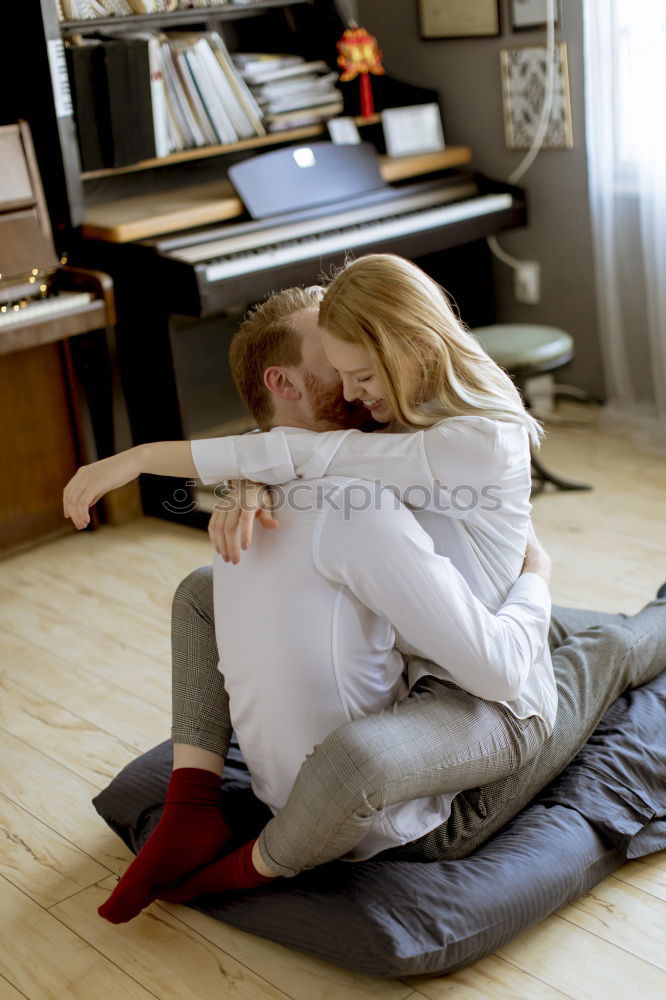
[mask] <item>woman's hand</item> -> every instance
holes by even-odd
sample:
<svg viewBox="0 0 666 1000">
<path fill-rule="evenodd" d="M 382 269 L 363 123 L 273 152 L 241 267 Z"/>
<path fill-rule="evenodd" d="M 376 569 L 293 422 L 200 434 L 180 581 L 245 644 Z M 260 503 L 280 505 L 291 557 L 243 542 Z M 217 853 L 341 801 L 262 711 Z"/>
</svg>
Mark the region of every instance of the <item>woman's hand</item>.
<svg viewBox="0 0 666 1000">
<path fill-rule="evenodd" d="M 536 573 L 544 578 L 547 584 L 550 585 L 552 563 L 550 557 L 545 549 L 541 545 L 536 535 L 531 519 L 530 519 L 527 539 L 527 543 L 525 557 L 522 569 L 522 573 L 531 572 Z"/>
<path fill-rule="evenodd" d="M 269 487 L 246 480 L 231 482 L 222 504 L 214 510 L 209 523 L 208 530 L 213 546 L 226 562 L 239 563 L 241 548 L 246 550 L 250 546 L 255 518 L 266 528 L 273 529 L 278 527 L 279 523 L 272 513 L 274 499 Z"/>
<path fill-rule="evenodd" d="M 132 449 L 80 468 L 66 486 L 63 493 L 63 512 L 65 517 L 71 519 L 78 530 L 85 528 L 90 523 L 89 510 L 105 493 L 120 487 L 133 480 L 140 474 L 139 464 L 136 449 Z"/>
</svg>

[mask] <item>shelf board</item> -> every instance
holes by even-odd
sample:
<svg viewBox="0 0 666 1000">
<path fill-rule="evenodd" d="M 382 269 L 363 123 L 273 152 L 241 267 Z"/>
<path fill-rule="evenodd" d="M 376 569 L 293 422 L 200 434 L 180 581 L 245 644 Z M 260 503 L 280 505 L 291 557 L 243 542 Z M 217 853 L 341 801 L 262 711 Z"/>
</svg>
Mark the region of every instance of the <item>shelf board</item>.
<svg viewBox="0 0 666 1000">
<path fill-rule="evenodd" d="M 325 124 L 314 124 L 308 126 L 271 133 L 265 136 L 257 136 L 231 144 L 192 148 L 177 152 L 164 157 L 147 159 L 124 167 L 107 168 L 81 173 L 82 180 L 87 180 L 113 176 L 189 161 L 231 153 L 247 149 L 258 148 L 319 136 L 325 134 Z M 377 124 L 380 120 L 380 115 L 376 114 L 366 118 L 355 118 L 357 125 Z"/>
<path fill-rule="evenodd" d="M 87 34 L 110 28 L 130 28 L 163 27 L 189 21 L 204 21 L 208 19 L 229 19 L 253 16 L 270 9 L 308 3 L 312 0 L 261 0 L 261 2 L 244 4 L 231 4 L 220 6 L 171 11 L 148 14 L 135 14 L 123 16 L 114 16 L 74 21 L 63 21 L 59 23 L 61 32 L 65 34 Z"/>
<path fill-rule="evenodd" d="M 82 229 L 82 236 L 114 243 L 125 243 L 236 218 L 244 212 L 244 206 L 227 180 L 181 186 L 173 190 L 121 199 L 91 206 L 87 209 Z M 439 152 L 393 158 L 380 156 L 380 167 L 384 180 L 392 182 L 468 164 L 472 160 L 470 147 L 449 147 Z"/>
</svg>

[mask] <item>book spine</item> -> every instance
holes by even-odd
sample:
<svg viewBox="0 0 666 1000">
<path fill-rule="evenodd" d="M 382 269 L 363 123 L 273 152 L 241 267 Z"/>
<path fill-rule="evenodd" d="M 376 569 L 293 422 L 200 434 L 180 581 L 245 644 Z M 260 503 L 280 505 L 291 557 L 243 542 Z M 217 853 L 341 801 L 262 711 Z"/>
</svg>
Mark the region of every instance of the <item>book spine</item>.
<svg viewBox="0 0 666 1000">
<path fill-rule="evenodd" d="M 131 102 L 131 111 L 127 119 L 128 127 L 132 129 L 134 142 L 133 158 L 135 162 L 145 159 L 153 158 L 157 155 L 153 117 L 151 74 L 148 38 L 125 39 L 130 78 Z"/>
<path fill-rule="evenodd" d="M 168 124 L 168 116 L 166 104 L 165 85 L 162 63 L 160 42 L 157 36 L 152 36 L 148 43 L 148 49 L 151 85 L 151 97 L 156 157 L 166 157 L 172 150 Z"/>
<path fill-rule="evenodd" d="M 215 82 L 211 78 L 204 58 L 201 54 L 201 46 L 206 44 L 203 39 L 199 39 L 188 54 L 188 60 L 207 111 L 212 122 L 221 144 L 228 144 L 237 141 L 238 137 L 216 89 Z"/>
<path fill-rule="evenodd" d="M 252 126 L 229 83 L 228 79 L 220 62 L 216 56 L 210 40 L 207 34 L 203 39 L 199 51 L 206 65 L 210 78 L 213 82 L 227 114 L 239 139 L 248 138 L 255 134 Z"/>
<path fill-rule="evenodd" d="M 109 116 L 108 93 L 103 51 L 100 45 L 84 44 L 80 46 L 66 46 L 66 55 L 74 106 L 82 169 L 86 171 L 113 166 L 112 138 L 109 127 Z"/>
<path fill-rule="evenodd" d="M 225 75 L 238 103 L 250 125 L 254 134 L 261 136 L 267 134 L 262 122 L 263 113 L 239 71 L 234 64 L 220 35 L 216 32 L 209 32 L 208 37 L 211 48 Z"/>
<path fill-rule="evenodd" d="M 188 148 L 206 145 L 203 134 L 193 118 L 180 82 L 177 72 L 173 53 L 169 41 L 162 42 L 163 64 L 166 70 L 166 78 L 173 117 L 182 136 L 183 144 L 180 148 Z"/>
<path fill-rule="evenodd" d="M 217 136 L 204 106 L 192 75 L 186 55 L 185 47 L 178 43 L 172 43 L 172 50 L 176 68 L 179 72 L 184 91 L 192 108 L 192 112 L 198 123 L 206 144 L 213 145 L 217 143 Z"/>
</svg>

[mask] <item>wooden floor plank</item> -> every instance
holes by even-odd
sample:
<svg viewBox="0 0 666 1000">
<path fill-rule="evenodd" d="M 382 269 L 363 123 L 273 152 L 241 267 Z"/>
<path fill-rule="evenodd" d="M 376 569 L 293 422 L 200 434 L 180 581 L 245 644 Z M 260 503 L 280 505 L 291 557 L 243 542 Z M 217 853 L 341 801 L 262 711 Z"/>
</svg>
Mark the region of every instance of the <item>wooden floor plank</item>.
<svg viewBox="0 0 666 1000">
<path fill-rule="evenodd" d="M 100 819 L 90 801 L 98 790 L 92 783 L 79 777 L 67 768 L 0 729 L 0 755 L 4 765 L 0 772 L 0 792 L 111 872 L 118 874 L 124 871 L 133 855 L 117 836 Z"/>
<path fill-rule="evenodd" d="M 75 578 L 54 580 L 50 576 L 35 569 L 23 568 L 13 581 L 3 583 L 3 592 L 10 612 L 13 603 L 20 602 L 34 608 L 36 616 L 48 611 L 59 616 L 64 623 L 86 623 L 94 620 L 97 633 L 115 640 L 120 634 L 126 648 L 168 663 L 170 655 L 169 629 L 170 613 L 166 609 L 151 617 L 105 595 L 96 593 L 87 582 Z"/>
<path fill-rule="evenodd" d="M 555 915 L 498 950 L 497 955 L 575 1000 L 627 1000 L 628 993 L 632 1000 L 652 1000 L 666 993 L 666 973 L 640 958 Z"/>
<path fill-rule="evenodd" d="M 396 980 L 386 980 L 355 973 L 232 927 L 207 915 L 185 906 L 173 905 L 160 902 L 154 905 L 165 909 L 199 934 L 233 956 L 256 973 L 280 988 L 294 1000 L 383 1000 L 406 1000 L 413 992 L 412 988 Z"/>
<path fill-rule="evenodd" d="M 137 756 L 136 749 L 54 703 L 16 684 L 5 674 L 0 679 L 0 728 L 52 758 L 58 760 L 72 771 L 98 788 L 104 787 L 124 766 Z"/>
<path fill-rule="evenodd" d="M 111 733 L 125 745 L 132 747 L 139 755 L 171 737 L 171 712 L 152 704 L 113 684 L 98 681 L 87 689 L 71 696 L 65 706 L 75 714 L 102 730 Z"/>
<path fill-rule="evenodd" d="M 154 1000 L 155 993 L 141 986 L 106 957 L 69 929 L 59 920 L 5 880 L 0 879 L 3 903 L 0 913 L 0 972 L 8 981 L 32 1000 L 53 1000 L 59 998 L 70 1000 L 87 1000 L 106 997 L 116 1000 Z"/>
<path fill-rule="evenodd" d="M 4 795 L 0 795 L 0 837 L 2 861 L 2 874 L 14 885 L 40 905 L 47 907 L 99 881 L 108 875 L 109 871 Z"/>
<path fill-rule="evenodd" d="M 142 552 L 132 557 L 116 554 L 115 563 L 106 556 L 101 559 L 77 551 L 65 557 L 41 549 L 39 562 L 35 562 L 33 553 L 23 553 L 21 562 L 10 560 L 0 563 L 0 582 L 6 589 L 25 590 L 29 595 L 33 586 L 50 586 L 64 595 L 70 591 L 76 601 L 84 597 L 93 597 L 103 606 L 107 604 L 123 608 L 128 615 L 137 612 L 151 620 L 161 622 L 165 616 L 170 619 L 171 601 L 164 579 L 149 580 L 138 576 L 135 571 L 146 561 Z"/>
<path fill-rule="evenodd" d="M 40 560 L 47 553 L 59 553 L 65 571 L 71 559 L 84 558 L 89 566 L 89 582 L 97 578 L 101 566 L 108 566 L 122 577 L 123 569 L 131 568 L 131 579 L 142 581 L 148 586 L 162 583 L 167 591 L 173 590 L 179 581 L 196 566 L 212 564 L 213 549 L 206 533 L 188 526 L 172 524 L 155 518 L 143 517 L 137 521 L 118 526 L 104 525 L 102 530 L 77 532 L 59 539 L 55 550 L 50 543 L 28 551 L 14 554 L 8 560 L 0 560 L 0 585 L 4 574 L 13 572 L 13 566 L 41 564 Z"/>
<path fill-rule="evenodd" d="M 661 899 L 666 901 L 666 850 L 658 853 L 630 861 L 613 873 L 613 877 L 636 887 Z"/>
<path fill-rule="evenodd" d="M 538 979 L 512 964 L 493 954 L 471 966 L 439 978 L 417 977 L 410 977 L 405 981 L 417 988 L 418 993 L 432 1000 L 447 1000 L 451 998 L 458 1000 L 538 1000 L 566 1000 L 568 995 Z"/>
<path fill-rule="evenodd" d="M 5 649 L 16 647 L 26 654 L 20 661 L 20 670 L 16 670 L 14 665 L 0 671 L 0 685 L 4 676 L 29 692 L 39 695 L 93 724 L 99 729 L 118 737 L 140 753 L 170 737 L 171 713 L 122 688 L 108 680 L 102 681 L 86 671 L 12 637 L 6 642 L 0 632 L 0 658 Z M 166 672 L 163 681 L 166 697 L 171 678 Z"/>
<path fill-rule="evenodd" d="M 666 902 L 635 887 L 615 879 L 611 876 L 580 899 L 559 911 L 559 916 L 589 931 L 623 949 L 666 971 Z"/>
<path fill-rule="evenodd" d="M 27 1000 L 27 995 L 19 991 L 16 987 L 11 985 L 3 976 L 0 976 L 0 1000 Z"/>
<path fill-rule="evenodd" d="M 553 558 L 552 594 L 555 603 L 575 607 L 590 607 L 611 612 L 624 611 L 635 613 L 652 597 L 666 578 L 666 532 L 655 532 L 654 525 L 661 522 L 666 495 L 666 461 L 642 452 L 626 434 L 614 429 L 599 429 L 593 425 L 587 431 L 548 425 L 541 458 L 548 468 L 566 478 L 594 486 L 590 493 L 545 492 L 533 499 L 533 519 L 539 536 Z M 576 406 L 564 409 L 564 415 L 590 419 L 584 407 Z"/>
<path fill-rule="evenodd" d="M 87 688 L 97 681 L 96 677 L 88 671 L 74 665 L 65 657 L 57 656 L 0 628 L 0 674 L 7 674 L 23 686 L 38 693 L 45 693 L 56 701 L 61 702 Z"/>
<path fill-rule="evenodd" d="M 219 997 L 229 1000 L 283 1000 L 287 994 L 267 982 L 163 909 L 151 906 L 128 924 L 113 925 L 96 914 L 97 907 L 108 897 L 108 887 L 93 886 L 52 907 L 48 912 L 56 917 L 135 980 L 157 995 L 162 1000 L 208 1000 Z"/>
<path fill-rule="evenodd" d="M 100 680 L 112 679 L 116 684 L 169 711 L 171 707 L 170 684 L 170 656 L 160 661 L 127 647 L 122 638 L 122 628 L 115 638 L 97 633 L 93 622 L 85 624 L 66 621 L 59 615 L 26 603 L 20 603 L 0 587 L 0 629 L 47 652 L 55 651 L 60 656 L 66 656 L 71 663 L 88 671 Z"/>
</svg>

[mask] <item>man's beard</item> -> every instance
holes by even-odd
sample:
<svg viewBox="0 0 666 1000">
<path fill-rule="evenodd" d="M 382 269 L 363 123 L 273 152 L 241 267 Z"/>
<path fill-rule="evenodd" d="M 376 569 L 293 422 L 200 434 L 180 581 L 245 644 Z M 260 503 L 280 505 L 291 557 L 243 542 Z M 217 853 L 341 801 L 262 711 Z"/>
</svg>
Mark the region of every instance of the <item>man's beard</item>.
<svg viewBox="0 0 666 1000">
<path fill-rule="evenodd" d="M 376 422 L 367 408 L 360 401 L 348 402 L 344 398 L 341 381 L 324 386 L 309 370 L 305 370 L 303 377 L 308 397 L 314 418 L 319 422 L 332 424 L 330 429 L 358 429 L 364 431 L 373 431 L 378 429 L 381 425 Z"/>
</svg>

